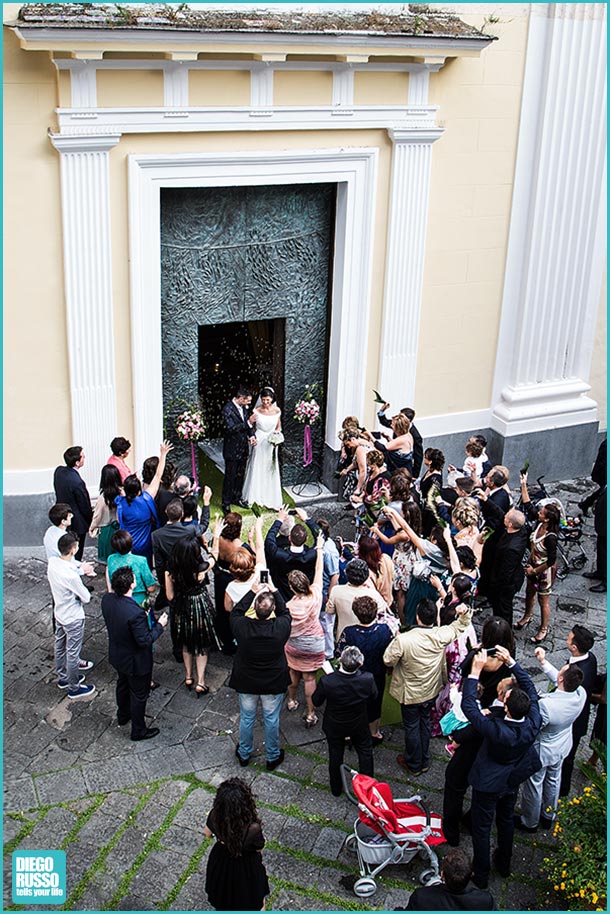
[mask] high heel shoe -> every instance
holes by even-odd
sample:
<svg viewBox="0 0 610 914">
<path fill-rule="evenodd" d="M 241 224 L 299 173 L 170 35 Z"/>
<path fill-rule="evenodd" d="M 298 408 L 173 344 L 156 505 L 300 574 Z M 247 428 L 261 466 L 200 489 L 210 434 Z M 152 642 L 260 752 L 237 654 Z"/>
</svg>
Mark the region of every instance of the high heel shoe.
<svg viewBox="0 0 610 914">
<path fill-rule="evenodd" d="M 186 687 L 189 691 L 192 689 L 194 682 L 193 678 L 189 677 L 185 677 L 184 683 Z"/>
<path fill-rule="evenodd" d="M 529 625 L 532 620 L 533 616 L 523 617 L 518 622 L 513 625 L 514 630 L 520 631 L 528 625 Z"/>
<path fill-rule="evenodd" d="M 203 683 L 198 682 L 195 687 L 196 698 L 198 698 L 202 695 L 208 694 L 210 690 L 209 686 L 208 686 Z"/>
<path fill-rule="evenodd" d="M 532 644 L 538 645 L 546 640 L 548 630 L 545 628 L 539 630 L 536 635 L 529 639 Z"/>
</svg>

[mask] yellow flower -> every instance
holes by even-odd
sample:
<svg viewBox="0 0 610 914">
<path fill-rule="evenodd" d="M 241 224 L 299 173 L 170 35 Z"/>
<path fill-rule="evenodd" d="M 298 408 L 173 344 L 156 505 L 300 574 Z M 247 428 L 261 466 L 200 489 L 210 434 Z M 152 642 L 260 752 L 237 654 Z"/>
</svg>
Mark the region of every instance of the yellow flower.
<svg viewBox="0 0 610 914">
<path fill-rule="evenodd" d="M 574 851 L 576 852 L 580 852 L 581 849 L 580 846 L 576 845 L 575 847 L 574 845 Z"/>
<path fill-rule="evenodd" d="M 567 873 L 564 869 L 561 873 L 561 877 L 564 878 L 567 876 Z"/>
<path fill-rule="evenodd" d="M 554 889 L 555 891 L 559 891 L 559 887 L 558 885 L 554 885 Z"/>
<path fill-rule="evenodd" d="M 563 892 L 565 889 L 565 884 L 566 883 L 562 882 L 560 884 L 560 888 Z"/>
<path fill-rule="evenodd" d="M 597 904 L 598 899 L 598 895 L 594 892 L 593 891 L 591 900 L 593 904 Z"/>
</svg>

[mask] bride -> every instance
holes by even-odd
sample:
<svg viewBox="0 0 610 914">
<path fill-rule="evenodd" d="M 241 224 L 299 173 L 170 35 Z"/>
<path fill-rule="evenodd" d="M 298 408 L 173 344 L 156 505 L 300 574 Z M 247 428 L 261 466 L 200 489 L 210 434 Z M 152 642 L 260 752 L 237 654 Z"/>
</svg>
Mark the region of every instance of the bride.
<svg viewBox="0 0 610 914">
<path fill-rule="evenodd" d="M 270 508 L 279 509 L 282 505 L 282 494 L 278 456 L 273 445 L 267 440 L 272 432 L 281 430 L 281 411 L 275 402 L 275 391 L 269 387 L 264 387 L 261 391 L 258 402 L 251 415 L 250 421 L 255 420 L 256 426 L 256 445 L 251 448 L 246 471 L 242 497 L 250 504 L 255 503 Z"/>
</svg>

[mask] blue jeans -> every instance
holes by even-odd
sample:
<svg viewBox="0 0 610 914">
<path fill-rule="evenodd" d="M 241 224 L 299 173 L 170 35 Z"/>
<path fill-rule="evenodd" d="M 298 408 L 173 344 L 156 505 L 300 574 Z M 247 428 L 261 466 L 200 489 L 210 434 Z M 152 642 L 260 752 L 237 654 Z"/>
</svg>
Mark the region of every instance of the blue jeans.
<svg viewBox="0 0 610 914">
<path fill-rule="evenodd" d="M 431 729 L 431 711 L 435 704 L 435 698 L 418 704 L 401 705 L 403 723 L 405 738 L 405 749 L 404 756 L 408 766 L 414 771 L 418 771 L 430 765 L 430 756 L 429 749 Z"/>
<path fill-rule="evenodd" d="M 279 737 L 279 719 L 284 693 L 273 695 L 239 694 L 240 716 L 239 739 L 239 754 L 245 761 L 251 756 L 253 749 L 253 733 L 258 702 L 259 698 L 262 705 L 265 737 L 266 755 L 266 760 L 270 762 L 274 761 L 280 756 Z"/>
</svg>

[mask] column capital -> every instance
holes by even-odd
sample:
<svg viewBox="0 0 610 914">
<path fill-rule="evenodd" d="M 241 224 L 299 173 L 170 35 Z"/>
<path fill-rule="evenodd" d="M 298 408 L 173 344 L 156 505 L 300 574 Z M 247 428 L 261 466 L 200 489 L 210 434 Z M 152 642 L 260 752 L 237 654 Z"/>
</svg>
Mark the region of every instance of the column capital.
<svg viewBox="0 0 610 914">
<path fill-rule="evenodd" d="M 440 138 L 444 134 L 444 129 L 439 127 L 431 127 L 427 125 L 421 127 L 389 127 L 387 132 L 394 145 L 403 144 L 425 144 L 430 145 Z"/>
<path fill-rule="evenodd" d="M 89 134 L 83 135 L 55 134 L 50 131 L 48 133 L 49 139 L 53 146 L 61 153 L 98 152 L 106 152 L 118 145 L 122 135 L 120 132 L 109 134 Z"/>
</svg>

